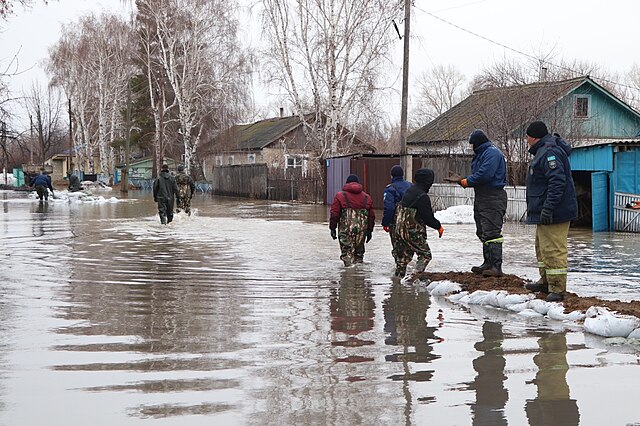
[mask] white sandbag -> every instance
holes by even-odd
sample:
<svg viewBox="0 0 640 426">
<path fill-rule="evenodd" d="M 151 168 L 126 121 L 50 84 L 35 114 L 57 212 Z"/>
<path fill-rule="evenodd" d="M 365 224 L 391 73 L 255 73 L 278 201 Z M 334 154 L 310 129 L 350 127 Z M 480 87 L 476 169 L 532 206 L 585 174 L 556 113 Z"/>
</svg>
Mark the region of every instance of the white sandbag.
<svg viewBox="0 0 640 426">
<path fill-rule="evenodd" d="M 522 294 L 507 294 L 502 297 L 498 294 L 498 302 L 501 308 L 506 308 L 511 305 L 522 303 L 532 299 L 535 296 L 531 294 L 524 295 Z"/>
<path fill-rule="evenodd" d="M 460 303 L 460 299 L 461 299 L 469 294 L 467 291 L 460 291 L 462 292 L 452 294 L 447 297 L 448 300 L 454 303 Z"/>
<path fill-rule="evenodd" d="M 470 303 L 470 294 L 466 294 L 458 300 L 458 303 L 466 305 L 469 305 Z"/>
<path fill-rule="evenodd" d="M 498 295 L 502 293 L 507 293 L 504 291 L 499 291 L 493 290 L 486 295 L 485 300 L 485 304 L 490 306 L 497 307 L 495 308 L 500 307 L 498 300 Z"/>
<path fill-rule="evenodd" d="M 563 304 L 553 302 L 549 303 L 549 307 L 546 316 L 551 319 L 559 321 L 578 321 L 583 319 L 587 316 L 585 314 L 579 311 L 573 311 L 569 313 L 565 313 L 564 310 L 565 310 Z"/>
<path fill-rule="evenodd" d="M 592 307 L 587 310 L 586 317 L 584 323 L 584 327 L 587 332 L 601 336 L 608 337 L 627 337 L 636 329 L 640 327 L 640 319 L 635 317 L 613 313 L 602 307 Z"/>
<path fill-rule="evenodd" d="M 640 340 L 640 328 L 637 328 L 631 332 L 628 336 L 629 339 L 635 339 Z"/>
<path fill-rule="evenodd" d="M 524 302 L 522 303 L 512 304 L 507 306 L 507 309 L 514 312 L 520 312 L 528 308 L 528 302 Z"/>
<path fill-rule="evenodd" d="M 550 303 L 540 299 L 534 299 L 527 302 L 529 303 L 529 307 L 537 312 L 542 315 L 546 315 L 549 309 L 550 305 Z"/>
<path fill-rule="evenodd" d="M 543 315 L 533 309 L 527 308 L 518 312 L 517 314 L 525 317 L 538 318 L 543 317 Z M 515 306 L 517 305 L 513 305 L 511 306 Z"/>
<path fill-rule="evenodd" d="M 476 290 L 476 291 L 470 294 L 468 303 L 471 304 L 484 305 L 485 303 L 486 298 L 489 293 L 489 292 L 482 290 Z"/>
<path fill-rule="evenodd" d="M 460 292 L 462 287 L 457 283 L 452 282 L 447 280 L 443 281 L 436 282 L 437 285 L 431 286 L 435 283 L 431 283 L 427 288 L 427 289 L 432 295 L 437 296 L 444 296 L 448 294 Z"/>
</svg>

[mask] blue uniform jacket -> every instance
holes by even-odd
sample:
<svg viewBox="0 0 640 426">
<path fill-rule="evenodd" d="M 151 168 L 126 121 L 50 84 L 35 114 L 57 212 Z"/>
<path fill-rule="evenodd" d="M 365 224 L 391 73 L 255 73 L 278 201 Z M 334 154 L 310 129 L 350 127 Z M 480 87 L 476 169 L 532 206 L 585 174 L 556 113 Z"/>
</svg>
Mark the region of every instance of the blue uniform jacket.
<svg viewBox="0 0 640 426">
<path fill-rule="evenodd" d="M 48 188 L 53 191 L 51 180 L 49 176 L 42 174 L 40 174 L 31 179 L 31 186 L 42 186 L 46 188 Z"/>
<path fill-rule="evenodd" d="M 384 209 L 382 221 L 382 226 L 389 226 L 393 223 L 394 219 L 396 204 L 400 202 L 406 191 L 411 185 L 411 183 L 405 180 L 402 176 L 392 178 L 392 183 L 386 186 L 384 193 Z"/>
<path fill-rule="evenodd" d="M 526 199 L 527 203 L 527 223 L 534 224 L 540 223 L 540 214 L 543 208 L 550 209 L 553 213 L 553 223 L 561 223 L 577 219 L 578 210 L 576 194 L 569 161 L 571 148 L 561 137 L 546 135 L 528 150 L 534 157 L 529 166 L 526 185 L 527 189 Z"/>
<path fill-rule="evenodd" d="M 500 150 L 489 141 L 474 148 L 474 156 L 472 160 L 472 174 L 467 177 L 467 186 L 474 187 L 485 186 L 502 189 L 506 184 L 506 162 L 504 156 Z"/>
</svg>

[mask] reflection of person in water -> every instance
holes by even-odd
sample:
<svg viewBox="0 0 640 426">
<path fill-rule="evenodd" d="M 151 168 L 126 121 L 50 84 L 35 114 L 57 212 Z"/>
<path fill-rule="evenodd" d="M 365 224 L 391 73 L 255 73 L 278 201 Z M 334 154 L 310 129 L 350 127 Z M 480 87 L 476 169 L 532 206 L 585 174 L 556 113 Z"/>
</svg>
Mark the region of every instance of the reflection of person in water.
<svg viewBox="0 0 640 426">
<path fill-rule="evenodd" d="M 482 330 L 483 340 L 475 344 L 475 349 L 483 353 L 479 357 L 473 360 L 473 368 L 478 373 L 473 382 L 469 384 L 469 389 L 476 391 L 476 402 L 470 405 L 473 415 L 473 425 L 508 425 L 504 415 L 504 408 L 508 398 L 508 392 L 504 387 L 505 376 L 504 371 L 506 363 L 502 346 L 503 339 L 502 324 L 485 321 Z"/>
<path fill-rule="evenodd" d="M 339 340 L 335 337 L 332 346 L 356 347 L 373 344 L 375 342 L 359 339 L 355 337 L 362 332 L 371 330 L 373 326 L 374 310 L 375 304 L 371 287 L 366 283 L 363 275 L 353 270 L 344 270 L 339 288 L 331 291 L 330 301 L 331 329 L 335 332 L 340 332 L 348 335 L 347 340 Z M 370 361 L 374 359 L 351 355 L 346 358 L 337 359 L 337 361 L 352 362 Z"/>
<path fill-rule="evenodd" d="M 428 363 L 441 357 L 433 353 L 432 343 L 437 340 L 435 333 L 436 327 L 427 327 L 426 313 L 430 303 L 430 295 L 426 292 L 416 292 L 415 288 L 404 286 L 399 283 L 394 283 L 389 296 L 383 303 L 385 323 L 384 329 L 387 335 L 384 344 L 402 347 L 402 352 L 384 356 L 387 361 L 409 363 Z M 392 379 L 405 379 L 419 381 L 427 381 L 431 379 L 434 370 L 427 370 L 415 372 L 409 372 L 405 369 L 404 374 L 394 375 Z M 415 349 L 412 353 L 410 347 Z"/>
<path fill-rule="evenodd" d="M 539 369 L 533 382 L 537 388 L 537 398 L 533 400 L 527 400 L 525 408 L 530 425 L 546 425 L 555 424 L 569 426 L 579 424 L 579 413 L 576 401 L 570 398 L 570 390 L 565 378 L 569 368 L 566 358 L 567 351 L 566 332 L 560 333 L 547 333 L 540 337 L 538 341 L 540 352 L 532 359 Z"/>
<path fill-rule="evenodd" d="M 37 214 L 33 221 L 33 236 L 37 237 L 41 236 L 45 234 L 45 228 L 44 230 L 45 221 L 47 221 L 48 217 L 49 208 L 48 203 L 38 203 L 34 211 L 32 208 L 32 212 Z"/>
</svg>

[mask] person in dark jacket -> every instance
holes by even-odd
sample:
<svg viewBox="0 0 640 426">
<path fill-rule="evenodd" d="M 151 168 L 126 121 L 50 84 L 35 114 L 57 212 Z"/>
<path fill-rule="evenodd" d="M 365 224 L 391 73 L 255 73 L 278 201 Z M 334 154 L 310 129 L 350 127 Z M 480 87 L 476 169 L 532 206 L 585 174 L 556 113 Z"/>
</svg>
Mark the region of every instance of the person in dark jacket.
<svg viewBox="0 0 640 426">
<path fill-rule="evenodd" d="M 482 243 L 484 260 L 482 264 L 471 268 L 472 272 L 486 276 L 502 276 L 503 246 L 502 226 L 507 206 L 507 195 L 504 189 L 506 182 L 506 162 L 503 154 L 488 138 L 482 130 L 476 129 L 470 134 L 469 143 L 474 151 L 471 174 L 465 178 L 455 175 L 444 179 L 460 184 L 463 188 L 474 187 L 474 221 L 476 225 L 476 234 Z"/>
<path fill-rule="evenodd" d="M 153 193 L 154 201 L 157 202 L 160 220 L 162 224 L 167 224 L 171 222 L 173 218 L 174 200 L 174 196 L 180 203 L 179 191 L 174 177 L 170 174 L 168 165 L 164 164 L 162 167 L 160 175 L 154 182 L 153 187 Z"/>
<path fill-rule="evenodd" d="M 189 215 L 191 214 L 191 210 L 190 206 L 192 197 L 195 191 L 195 185 L 192 177 L 184 172 L 185 168 L 182 164 L 177 167 L 178 172 L 175 178 L 179 191 L 179 201 L 177 205 L 177 212 L 183 210 Z"/>
<path fill-rule="evenodd" d="M 74 174 L 71 174 L 69 178 L 68 191 L 71 192 L 77 192 L 82 190 L 82 186 L 80 180 L 78 176 Z"/>
<path fill-rule="evenodd" d="M 535 292 L 541 291 L 548 294 L 546 301 L 563 301 L 567 278 L 568 233 L 571 220 L 576 220 L 578 213 L 577 199 L 569 161 L 571 148 L 559 135 L 550 135 L 544 121 L 534 121 L 526 129 L 527 141 L 530 147 L 529 152 L 534 156 L 530 164 L 526 183 L 527 223 L 536 225 L 535 249 L 541 279 L 535 283 L 527 284 L 526 288 Z"/>
<path fill-rule="evenodd" d="M 40 201 L 44 200 L 48 200 L 49 194 L 49 189 L 51 192 L 51 196 L 54 197 L 54 189 L 52 185 L 51 177 L 47 175 L 43 168 L 40 173 L 40 174 L 31 179 L 30 186 L 34 186 L 38 197 Z"/>
<path fill-rule="evenodd" d="M 395 231 L 394 233 L 396 207 L 401 201 L 406 191 L 412 184 L 404 179 L 404 172 L 402 167 L 398 165 L 394 165 L 391 169 L 391 183 L 385 187 L 383 198 L 383 216 L 381 224 L 385 232 L 389 233 L 392 247 L 392 255 L 395 261 L 397 256 L 396 252 L 396 248 Z M 420 258 L 419 257 L 418 262 L 424 262 L 424 259 Z"/>
<path fill-rule="evenodd" d="M 445 230 L 434 215 L 428 192 L 434 181 L 434 171 L 424 168 L 416 171 L 414 179 L 416 183 L 407 189 L 397 210 L 395 227 L 396 249 L 397 254 L 395 276 L 402 277 L 406 274 L 406 268 L 413 257 L 414 253 L 423 258 L 424 262 L 416 265 L 416 272 L 423 272 L 432 258 L 430 248 L 427 242 L 426 225 L 438 231 L 440 238 Z"/>
<path fill-rule="evenodd" d="M 356 263 L 362 263 L 365 251 L 365 241 L 368 243 L 372 237 L 372 233 L 375 223 L 375 216 L 372 197 L 365 193 L 357 175 L 349 175 L 341 191 L 335 195 L 330 211 L 330 220 L 329 225 L 331 237 L 339 240 L 341 251 L 341 259 L 346 267 Z"/>
</svg>

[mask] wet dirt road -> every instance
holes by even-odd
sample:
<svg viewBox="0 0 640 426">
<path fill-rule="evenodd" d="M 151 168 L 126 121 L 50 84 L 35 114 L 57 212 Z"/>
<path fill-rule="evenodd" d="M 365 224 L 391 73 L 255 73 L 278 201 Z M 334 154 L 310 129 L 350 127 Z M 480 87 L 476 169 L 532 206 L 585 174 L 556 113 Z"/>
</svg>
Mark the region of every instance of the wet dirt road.
<svg viewBox="0 0 640 426">
<path fill-rule="evenodd" d="M 640 396 L 640 349 L 612 346 L 604 339 L 584 334 L 578 324 L 523 318 L 506 311 L 477 307 L 468 309 L 428 295 L 421 286 L 402 285 L 389 279 L 393 267 L 387 235 L 377 226 L 361 267 L 342 268 L 337 243 L 330 239 L 326 223 L 328 207 L 229 199 L 198 195 L 193 202 L 199 213 L 189 218 L 179 217 L 169 226 L 160 226 L 149 194 L 135 193 L 117 203 L 93 204 L 50 203 L 42 205 L 20 193 L 0 192 L 0 232 L 3 247 L 0 268 L 0 425 L 63 424 L 68 425 L 177 424 L 226 424 L 509 425 L 543 424 L 622 425 L 640 423 L 636 402 Z M 572 230 L 569 286 L 576 294 L 640 301 L 639 273 L 636 258 L 640 244 L 639 236 L 598 234 Z M 447 225 L 443 240 L 430 240 L 435 258 L 429 270 L 466 270 L 478 261 L 479 246 L 472 225 Z M 531 228 L 511 224 L 506 230 L 505 271 L 535 279 Z"/>
</svg>

